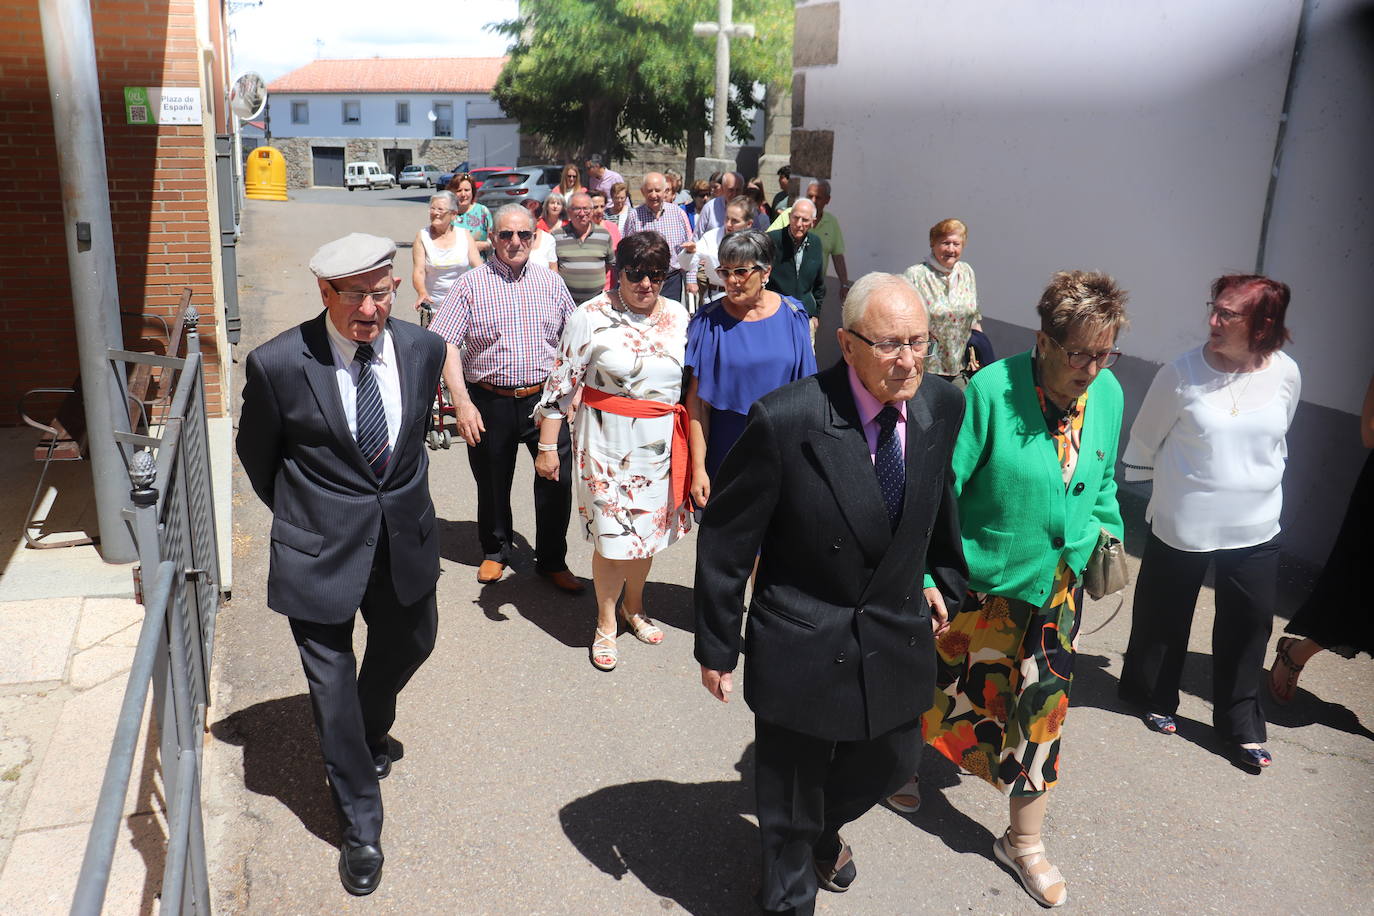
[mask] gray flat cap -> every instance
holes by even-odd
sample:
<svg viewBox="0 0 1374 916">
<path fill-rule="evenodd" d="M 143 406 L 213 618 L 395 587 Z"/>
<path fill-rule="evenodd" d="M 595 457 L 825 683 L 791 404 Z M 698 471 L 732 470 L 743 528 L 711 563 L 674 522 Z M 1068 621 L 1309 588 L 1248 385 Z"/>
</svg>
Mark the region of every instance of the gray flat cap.
<svg viewBox="0 0 1374 916">
<path fill-rule="evenodd" d="M 344 237 L 328 243 L 320 247 L 309 262 L 309 268 L 319 278 L 329 280 L 361 274 L 385 266 L 391 266 L 397 249 L 395 243 L 390 239 L 362 233 L 352 233 Z"/>
</svg>

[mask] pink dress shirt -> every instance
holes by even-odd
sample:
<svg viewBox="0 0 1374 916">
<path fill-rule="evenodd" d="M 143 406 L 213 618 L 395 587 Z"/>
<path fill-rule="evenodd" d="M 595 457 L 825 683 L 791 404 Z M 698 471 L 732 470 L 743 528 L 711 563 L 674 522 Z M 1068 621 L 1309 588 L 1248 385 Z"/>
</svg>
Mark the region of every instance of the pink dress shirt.
<svg viewBox="0 0 1374 916">
<path fill-rule="evenodd" d="M 877 414 L 881 411 L 884 405 L 879 401 L 865 388 L 853 367 L 848 366 L 848 380 L 858 411 L 871 459 L 876 461 L 876 451 L 880 427 L 876 419 Z M 894 405 L 898 410 L 899 420 L 895 428 L 902 454 L 906 455 L 906 402 L 900 402 Z"/>
</svg>

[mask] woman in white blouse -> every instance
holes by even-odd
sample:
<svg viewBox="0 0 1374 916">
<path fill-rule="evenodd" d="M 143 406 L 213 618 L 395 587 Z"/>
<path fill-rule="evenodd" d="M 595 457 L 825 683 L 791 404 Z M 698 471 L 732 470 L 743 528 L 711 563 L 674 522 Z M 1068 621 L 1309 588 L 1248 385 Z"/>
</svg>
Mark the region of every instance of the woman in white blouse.
<svg viewBox="0 0 1374 916">
<path fill-rule="evenodd" d="M 944 219 L 932 226 L 929 233 L 930 253 L 922 262 L 907 269 L 904 276 L 920 293 L 928 308 L 930 335 L 938 342 L 927 361 L 926 370 L 964 387 L 967 379 L 964 375 L 971 331 L 981 329 L 981 315 L 978 307 L 975 275 L 969 264 L 960 259 L 967 239 L 967 227 L 960 219 Z M 973 372 L 980 367 L 975 363 L 967 367 Z"/>
<path fill-rule="evenodd" d="M 1286 436 L 1299 401 L 1300 375 L 1296 363 L 1279 349 L 1290 339 L 1283 323 L 1290 296 L 1288 285 L 1259 275 L 1229 275 L 1214 281 L 1208 309 L 1209 340 L 1159 369 L 1137 416 L 1123 460 L 1127 481 L 1153 479 L 1153 492 L 1145 515 L 1151 527 L 1136 586 L 1131 633 L 1119 686 L 1121 698 L 1142 708 L 1147 726 L 1165 734 L 1175 733 L 1180 681 L 1196 599 L 1208 566 L 1215 562 L 1215 618 L 1213 630 L 1213 724 L 1237 764 L 1256 771 L 1273 763 L 1265 747 L 1266 723 L 1259 701 L 1265 651 L 1274 612 Z"/>
</svg>

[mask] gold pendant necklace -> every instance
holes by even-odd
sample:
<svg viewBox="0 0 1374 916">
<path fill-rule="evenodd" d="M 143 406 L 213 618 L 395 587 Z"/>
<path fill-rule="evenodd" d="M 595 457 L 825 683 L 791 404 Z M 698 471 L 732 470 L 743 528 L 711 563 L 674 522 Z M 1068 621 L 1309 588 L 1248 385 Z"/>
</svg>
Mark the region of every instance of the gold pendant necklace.
<svg viewBox="0 0 1374 916">
<path fill-rule="evenodd" d="M 1232 405 L 1229 412 L 1232 417 L 1237 417 L 1240 413 L 1239 404 L 1253 379 L 1255 371 L 1253 370 L 1247 373 L 1238 372 L 1230 374 L 1226 390 L 1231 399 Z M 1234 386 L 1235 376 L 1246 373 L 1247 377 L 1244 385 L 1238 393 L 1234 391 Z"/>
</svg>

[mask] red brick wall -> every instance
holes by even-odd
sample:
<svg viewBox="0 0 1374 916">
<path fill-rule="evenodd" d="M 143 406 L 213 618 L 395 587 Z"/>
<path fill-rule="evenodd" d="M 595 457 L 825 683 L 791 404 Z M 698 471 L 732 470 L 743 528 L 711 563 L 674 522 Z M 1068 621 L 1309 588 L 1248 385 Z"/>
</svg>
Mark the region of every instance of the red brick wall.
<svg viewBox="0 0 1374 916">
<path fill-rule="evenodd" d="M 162 315 L 171 325 L 183 287 L 190 286 L 201 317 L 200 331 L 211 417 L 223 413 L 214 311 L 211 246 L 217 244 L 217 222 L 208 211 L 207 194 L 214 177 L 206 171 L 206 140 L 201 126 L 125 125 L 123 86 L 199 86 L 193 5 L 189 0 L 93 0 L 92 8 L 121 310 Z M 0 334 L 6 358 L 0 361 L 0 425 L 16 424 L 15 401 L 29 387 L 69 385 L 78 372 L 51 106 L 36 0 L 6 0 L 6 28 L 0 31 L 0 199 L 8 203 L 0 230 Z M 161 335 L 152 325 L 144 333 Z"/>
</svg>

